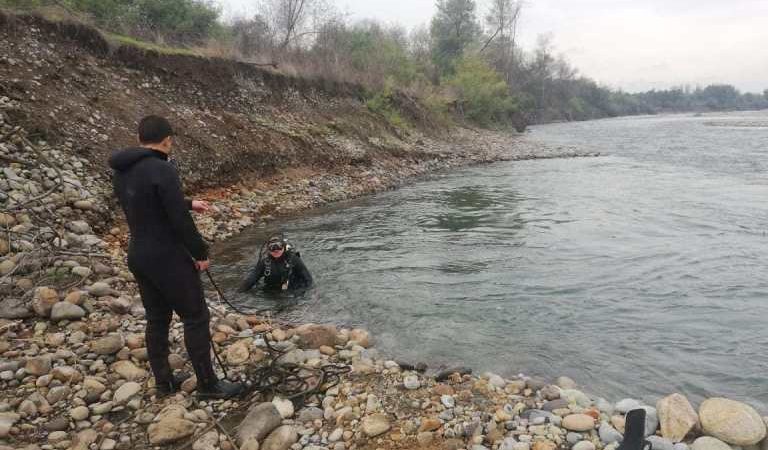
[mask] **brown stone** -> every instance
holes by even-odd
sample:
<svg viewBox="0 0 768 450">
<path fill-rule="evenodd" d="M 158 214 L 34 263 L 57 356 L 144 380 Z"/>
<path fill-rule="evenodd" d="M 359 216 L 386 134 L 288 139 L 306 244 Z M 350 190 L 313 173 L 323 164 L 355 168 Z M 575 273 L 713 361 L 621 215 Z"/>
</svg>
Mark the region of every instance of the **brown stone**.
<svg viewBox="0 0 768 450">
<path fill-rule="evenodd" d="M 565 417 L 562 422 L 562 427 L 570 431 L 583 432 L 595 429 L 595 420 L 592 416 L 585 414 L 572 414 Z"/>
<path fill-rule="evenodd" d="M 279 342 L 284 341 L 285 341 L 287 337 L 285 331 L 281 329 L 277 328 L 278 329 L 273 329 L 271 333 L 274 340 Z"/>
<path fill-rule="evenodd" d="M 296 329 L 296 334 L 298 334 L 305 348 L 318 349 L 322 346 L 328 346 L 333 347 L 336 342 L 337 328 L 332 325 L 321 325 L 307 324 Z"/>
<path fill-rule="evenodd" d="M 13 226 L 16 224 L 16 220 L 14 216 L 4 213 L 0 213 L 0 227 L 4 228 Z"/>
<path fill-rule="evenodd" d="M 270 331 L 272 328 L 269 324 L 265 323 L 257 323 L 259 324 L 255 324 L 252 328 L 254 332 L 258 333 L 262 333 Z"/>
<path fill-rule="evenodd" d="M 420 426 L 418 430 L 420 432 L 433 431 L 437 430 L 442 426 L 442 422 L 438 419 L 434 418 L 422 418 Z"/>
<path fill-rule="evenodd" d="M 505 392 L 512 394 L 519 394 L 525 389 L 526 383 L 524 380 L 511 380 L 505 387 Z"/>
<path fill-rule="evenodd" d="M 141 348 L 145 346 L 145 336 L 142 334 L 130 334 L 126 337 L 125 342 L 126 346 L 130 349 L 133 350 Z"/>
<path fill-rule="evenodd" d="M 260 362 L 265 359 L 267 355 L 266 352 L 259 348 L 252 348 L 251 350 L 251 354 L 250 359 L 251 363 L 256 363 Z"/>
<path fill-rule="evenodd" d="M 195 432 L 195 424 L 189 420 L 174 418 L 168 418 L 156 423 L 154 423 L 149 426 L 147 431 L 150 444 L 157 446 L 172 443 L 190 436 Z"/>
<path fill-rule="evenodd" d="M 51 373 L 52 378 L 68 384 L 77 383 L 83 380 L 83 376 L 78 370 L 73 367 L 69 366 L 60 366 L 53 369 Z"/>
<path fill-rule="evenodd" d="M 332 356 L 336 354 L 336 350 L 332 347 L 328 346 L 320 346 L 319 350 L 321 354 L 327 355 L 328 356 Z"/>
<path fill-rule="evenodd" d="M 54 290 L 47 287 L 40 287 L 36 289 L 32 303 L 32 307 L 36 314 L 41 317 L 49 317 L 54 304 L 56 304 L 59 300 L 58 293 Z"/>
<path fill-rule="evenodd" d="M 49 356 L 41 356 L 37 357 L 34 357 L 27 360 L 25 368 L 27 373 L 34 376 L 40 376 L 48 374 L 51 370 L 52 366 L 52 358 Z"/>
<path fill-rule="evenodd" d="M 368 348 L 370 344 L 370 338 L 369 334 L 366 330 L 360 329 L 352 329 L 349 334 L 349 340 L 357 342 L 361 347 Z"/>
<path fill-rule="evenodd" d="M 436 384 L 433 389 L 433 393 L 440 396 L 447 395 L 452 395 L 456 394 L 454 388 L 448 385 L 444 384 Z"/>
<path fill-rule="evenodd" d="M 611 425 L 618 431 L 623 434 L 625 430 L 626 420 L 623 416 L 612 416 L 610 420 L 611 421 Z"/>
<path fill-rule="evenodd" d="M 130 357 L 135 359 L 140 362 L 143 362 L 148 361 L 148 351 L 146 347 L 141 347 L 143 348 L 139 348 L 131 350 L 130 351 Z"/>
<path fill-rule="evenodd" d="M 224 355 L 226 360 L 229 365 L 240 365 L 245 364 L 248 360 L 250 356 L 250 340 L 241 340 L 227 348 Z"/>
<path fill-rule="evenodd" d="M 496 442 L 501 441 L 504 437 L 504 433 L 497 427 L 496 427 L 491 430 L 487 434 L 486 438 L 491 444 L 495 444 Z"/>
<path fill-rule="evenodd" d="M 63 301 L 80 306 L 82 305 L 84 301 L 84 297 L 81 291 L 73 291 L 66 295 L 66 296 Z"/>
</svg>

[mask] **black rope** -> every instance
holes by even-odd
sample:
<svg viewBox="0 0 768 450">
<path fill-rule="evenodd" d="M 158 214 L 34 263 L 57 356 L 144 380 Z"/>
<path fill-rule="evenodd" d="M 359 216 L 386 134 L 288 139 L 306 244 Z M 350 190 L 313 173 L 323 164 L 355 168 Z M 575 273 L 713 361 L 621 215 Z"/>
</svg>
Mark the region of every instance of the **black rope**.
<svg viewBox="0 0 768 450">
<path fill-rule="evenodd" d="M 341 376 L 351 371 L 350 366 L 339 364 L 329 364 L 319 368 L 310 368 L 288 363 L 278 363 L 279 359 L 287 353 L 274 347 L 264 334 L 263 338 L 267 351 L 267 362 L 259 366 L 254 366 L 246 372 L 247 388 L 244 395 L 265 394 L 278 395 L 293 402 L 298 409 L 304 406 L 311 398 L 316 397 L 320 400 L 327 390 L 339 384 L 341 380 Z M 244 315 L 250 315 L 229 301 L 218 286 L 209 270 L 206 270 L 206 274 L 217 293 L 220 300 L 238 313 Z M 219 364 L 228 378 L 226 370 L 212 341 L 214 353 Z"/>
</svg>

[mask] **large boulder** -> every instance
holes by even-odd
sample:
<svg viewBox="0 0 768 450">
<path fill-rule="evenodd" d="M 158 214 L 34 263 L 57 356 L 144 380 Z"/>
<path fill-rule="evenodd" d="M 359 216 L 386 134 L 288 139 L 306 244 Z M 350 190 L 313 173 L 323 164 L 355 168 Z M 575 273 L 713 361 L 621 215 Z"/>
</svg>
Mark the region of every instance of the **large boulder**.
<svg viewBox="0 0 768 450">
<path fill-rule="evenodd" d="M 662 399 L 657 402 L 657 406 L 661 427 L 661 432 L 662 436 L 674 442 L 680 442 L 693 431 L 699 427 L 699 418 L 696 412 L 686 397 L 676 393 Z"/>
<path fill-rule="evenodd" d="M 159 446 L 175 442 L 190 436 L 195 432 L 195 424 L 188 420 L 176 418 L 167 418 L 152 424 L 148 428 L 148 434 L 150 445 Z"/>
<path fill-rule="evenodd" d="M 729 444 L 743 446 L 757 444 L 766 437 L 766 426 L 761 416 L 750 406 L 743 403 L 723 398 L 712 398 L 703 402 L 699 410 L 699 414 L 704 434 L 717 438 L 724 442 Z"/>
<path fill-rule="evenodd" d="M 237 432 L 238 442 L 243 443 L 251 439 L 261 441 L 278 427 L 282 424 L 282 418 L 276 407 L 272 403 L 264 402 L 256 405 L 250 409 L 247 415 L 238 427 Z"/>
<path fill-rule="evenodd" d="M 322 346 L 326 346 L 333 347 L 336 342 L 336 338 L 338 331 L 334 325 L 324 325 L 308 324 L 299 327 L 295 330 L 295 334 L 299 336 L 303 345 L 305 348 L 318 349 Z"/>
</svg>

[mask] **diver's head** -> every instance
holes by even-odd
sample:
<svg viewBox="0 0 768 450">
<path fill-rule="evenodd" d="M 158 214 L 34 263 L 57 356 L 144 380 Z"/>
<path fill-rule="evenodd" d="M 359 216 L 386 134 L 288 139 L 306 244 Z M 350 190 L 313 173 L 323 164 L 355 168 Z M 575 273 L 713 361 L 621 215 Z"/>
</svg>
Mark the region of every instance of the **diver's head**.
<svg viewBox="0 0 768 450">
<path fill-rule="evenodd" d="M 285 245 L 283 239 L 279 237 L 272 237 L 267 243 L 267 250 L 272 258 L 277 259 L 281 258 L 285 251 Z"/>
</svg>

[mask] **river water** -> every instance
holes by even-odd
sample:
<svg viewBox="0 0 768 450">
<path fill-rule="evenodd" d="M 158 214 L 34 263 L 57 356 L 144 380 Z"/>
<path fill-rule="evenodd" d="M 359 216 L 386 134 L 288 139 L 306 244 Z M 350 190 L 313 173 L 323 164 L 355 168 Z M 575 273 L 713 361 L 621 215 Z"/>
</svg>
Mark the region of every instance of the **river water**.
<svg viewBox="0 0 768 450">
<path fill-rule="evenodd" d="M 252 230 L 217 248 L 217 273 L 238 303 L 259 308 L 281 306 L 280 314 L 309 321 L 327 321 L 366 327 L 375 337 L 378 350 L 402 360 L 427 362 L 432 367 L 464 365 L 505 375 L 570 376 L 591 393 L 615 400 L 630 396 L 652 402 L 671 392 L 684 392 L 694 400 L 719 395 L 748 401 L 767 414 L 768 408 L 768 112 L 719 115 L 640 117 L 534 127 L 526 138 L 540 143 L 600 152 L 601 157 L 500 163 L 443 174 L 404 188 L 326 209 L 283 223 L 283 230 L 298 247 L 317 281 L 316 290 L 296 299 L 273 300 L 258 292 L 236 295 L 233 289 L 252 260 L 267 230 Z"/>
</svg>

